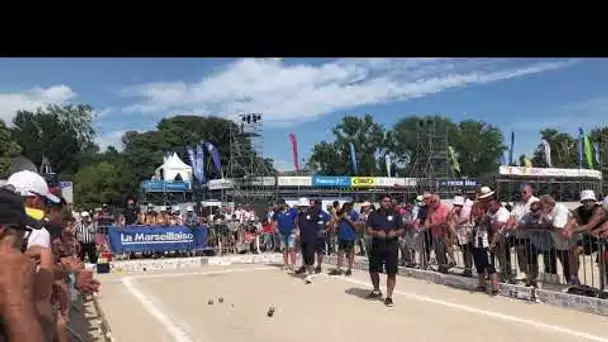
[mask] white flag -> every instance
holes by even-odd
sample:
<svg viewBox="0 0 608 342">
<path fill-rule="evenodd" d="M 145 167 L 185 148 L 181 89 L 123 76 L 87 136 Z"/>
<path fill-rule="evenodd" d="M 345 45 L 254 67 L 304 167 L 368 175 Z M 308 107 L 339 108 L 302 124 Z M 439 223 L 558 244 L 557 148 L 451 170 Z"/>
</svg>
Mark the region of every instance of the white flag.
<svg viewBox="0 0 608 342">
<path fill-rule="evenodd" d="M 385 155 L 385 163 L 387 172 L 389 179 L 391 176 L 391 164 L 392 166 L 390 155 L 386 154 L 388 155 Z"/>
<path fill-rule="evenodd" d="M 544 148 L 544 153 L 546 162 L 549 167 L 552 167 L 551 158 L 551 148 L 549 142 L 544 139 L 542 139 L 541 142 L 543 144 Z"/>
</svg>

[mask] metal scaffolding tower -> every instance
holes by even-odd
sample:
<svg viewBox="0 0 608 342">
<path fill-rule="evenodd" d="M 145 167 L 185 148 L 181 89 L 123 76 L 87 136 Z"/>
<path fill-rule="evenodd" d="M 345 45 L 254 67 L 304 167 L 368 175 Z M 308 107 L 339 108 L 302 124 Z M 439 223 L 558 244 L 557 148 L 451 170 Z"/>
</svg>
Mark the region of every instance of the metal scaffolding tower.
<svg viewBox="0 0 608 342">
<path fill-rule="evenodd" d="M 230 136 L 230 144 L 228 168 L 226 177 L 235 181 L 233 189 L 227 193 L 235 202 L 244 203 L 254 203 L 264 201 L 269 194 L 267 188 L 264 192 L 264 176 L 271 176 L 271 173 L 264 161 L 263 140 L 263 115 L 259 113 L 250 113 L 248 114 L 240 114 L 236 125 L 231 125 Z"/>
<path fill-rule="evenodd" d="M 416 133 L 416 158 L 410 172 L 410 177 L 417 178 L 420 191 L 426 190 L 442 192 L 446 191 L 451 192 L 450 189 L 440 188 L 440 184 L 441 180 L 447 180 L 453 176 L 449 156 L 449 144 L 447 127 L 440 127 L 435 117 L 428 117 L 419 121 Z"/>
</svg>

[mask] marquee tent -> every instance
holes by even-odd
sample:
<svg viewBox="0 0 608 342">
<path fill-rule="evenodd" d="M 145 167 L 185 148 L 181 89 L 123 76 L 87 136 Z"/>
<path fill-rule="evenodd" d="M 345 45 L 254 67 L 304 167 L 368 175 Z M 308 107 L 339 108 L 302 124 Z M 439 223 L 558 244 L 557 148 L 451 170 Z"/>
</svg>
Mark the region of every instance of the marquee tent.
<svg viewBox="0 0 608 342">
<path fill-rule="evenodd" d="M 164 164 L 158 168 L 157 168 L 155 173 L 162 171 L 163 176 L 163 180 L 168 181 L 174 181 L 180 179 L 185 182 L 192 182 L 192 167 L 187 164 L 180 159 L 176 152 L 164 160 Z"/>
</svg>

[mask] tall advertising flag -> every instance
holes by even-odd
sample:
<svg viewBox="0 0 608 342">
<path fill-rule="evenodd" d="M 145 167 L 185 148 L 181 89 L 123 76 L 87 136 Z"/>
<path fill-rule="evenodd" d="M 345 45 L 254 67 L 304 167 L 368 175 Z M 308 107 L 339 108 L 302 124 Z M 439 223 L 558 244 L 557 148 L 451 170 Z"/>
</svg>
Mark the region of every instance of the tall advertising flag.
<svg viewBox="0 0 608 342">
<path fill-rule="evenodd" d="M 515 140 L 515 134 L 513 130 L 511 133 L 511 138 L 509 152 L 509 157 L 508 159 L 509 165 L 513 165 L 513 159 Z"/>
<path fill-rule="evenodd" d="M 206 180 L 205 173 L 205 155 L 203 147 L 200 143 L 196 148 L 196 153 L 195 157 L 196 161 L 196 166 L 195 173 L 199 182 L 199 184 L 203 184 Z"/>
<path fill-rule="evenodd" d="M 593 145 L 594 149 L 594 155 L 596 164 L 601 165 L 600 154 L 600 146 L 599 142 L 595 142 Z"/>
<path fill-rule="evenodd" d="M 222 177 L 222 172 L 221 161 L 218 150 L 217 149 L 214 145 L 208 142 L 201 142 L 201 147 L 204 143 L 211 157 L 216 171 L 219 176 Z"/>
<path fill-rule="evenodd" d="M 551 147 L 547 140 L 543 139 L 542 138 L 541 142 L 543 146 L 543 151 L 545 158 L 546 164 L 547 162 L 548 167 L 552 168 L 551 151 Z"/>
<path fill-rule="evenodd" d="M 349 142 L 350 153 L 352 170 L 353 170 L 353 174 L 356 175 L 358 174 L 358 166 L 356 156 L 356 152 L 354 146 L 352 142 Z"/>
<path fill-rule="evenodd" d="M 297 142 L 296 137 L 293 133 L 289 133 L 289 140 L 291 144 L 292 148 L 292 155 L 294 167 L 297 173 L 298 171 L 299 173 L 298 153 Z"/>
<path fill-rule="evenodd" d="M 192 169 L 194 177 L 198 179 L 199 175 L 197 173 L 197 161 L 195 152 L 193 148 L 189 146 L 185 148 L 187 149 L 186 150 L 189 158 L 190 164 L 192 167 Z"/>
<path fill-rule="evenodd" d="M 385 155 L 385 162 L 387 173 L 387 175 L 390 179 L 391 175 L 391 169 L 392 163 L 390 155 L 386 154 L 388 155 Z"/>
<path fill-rule="evenodd" d="M 586 134 L 583 138 L 583 142 L 584 156 L 587 166 L 589 169 L 593 169 L 593 156 L 591 144 L 588 136 Z"/>
<path fill-rule="evenodd" d="M 583 168 L 583 142 L 584 132 L 583 128 L 579 128 L 579 138 L 577 141 L 577 159 L 579 167 L 579 168 Z"/>
</svg>

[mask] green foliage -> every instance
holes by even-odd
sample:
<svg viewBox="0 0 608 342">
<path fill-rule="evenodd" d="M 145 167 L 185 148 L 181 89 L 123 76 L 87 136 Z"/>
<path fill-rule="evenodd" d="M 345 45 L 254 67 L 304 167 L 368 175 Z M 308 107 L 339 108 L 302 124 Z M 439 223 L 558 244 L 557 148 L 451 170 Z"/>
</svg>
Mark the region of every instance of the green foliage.
<svg viewBox="0 0 608 342">
<path fill-rule="evenodd" d="M 137 195 L 140 181 L 150 178 L 162 159 L 163 151 L 176 151 L 182 159 L 189 160 L 185 148 L 206 141 L 213 143 L 218 149 L 225 175 L 229 166 L 231 132 L 238 132 L 240 127 L 232 121 L 217 117 L 179 115 L 161 120 L 155 129 L 145 132 L 128 131 L 122 136 L 122 151 L 110 146 L 102 153 L 94 143 L 96 133 L 92 126 L 93 108 L 87 105 L 74 105 L 58 106 L 54 105 L 32 111 L 18 111 L 10 129 L 0 120 L 0 177 L 6 178 L 11 155 L 21 154 L 38 165 L 45 155 L 62 180 L 73 180 L 75 187 L 75 198 L 78 204 L 87 207 L 95 207 L 105 203 L 121 205 L 126 195 Z M 456 122 L 441 116 L 404 116 L 391 127 L 383 127 L 369 114 L 361 116 L 346 115 L 331 129 L 332 137 L 313 146 L 307 166 L 316 173 L 327 175 L 352 175 L 349 144 L 355 147 L 359 169 L 358 176 L 386 176 L 385 155 L 391 156 L 393 175 L 407 176 L 417 158 L 417 141 L 421 123 L 434 120 L 436 132 L 445 132 L 449 143 L 456 152 L 462 176 L 479 177 L 490 176 L 497 171 L 499 157 L 505 153 L 504 136 L 498 128 L 483 121 L 467 120 Z M 552 145 L 552 167 L 577 168 L 577 138 L 567 133 L 548 128 L 540 131 L 539 139 L 545 139 Z M 594 166 L 608 176 L 608 126 L 592 130 L 589 134 L 591 143 L 599 142 L 602 160 Z M 271 175 L 275 174 L 271 159 L 262 159 L 251 150 L 250 136 L 239 134 L 236 142 L 245 150 L 241 158 L 248 161 L 252 159 L 265 164 Z M 534 166 L 546 167 L 543 148 L 540 144 L 531 157 Z M 216 176 L 214 168 L 208 163 L 205 174 Z M 232 170 L 239 176 L 244 176 L 248 170 Z"/>
<path fill-rule="evenodd" d="M 18 111 L 13 121 L 12 136 L 22 149 L 22 155 L 33 161 L 36 165 L 40 165 L 43 156 L 47 157 L 53 170 L 66 174 L 74 174 L 80 166 L 79 159 L 86 153 L 96 153 L 98 149 L 94 144 L 95 132 L 92 126 L 93 110 L 91 106 L 85 105 L 68 105 L 64 106 L 50 105 L 44 109 L 40 108 L 35 111 Z"/>
<path fill-rule="evenodd" d="M 21 148 L 13 138 L 12 138 L 10 130 L 6 126 L 4 121 L 0 120 L 0 179 L 5 179 L 9 176 L 8 173 L 10 166 L 11 161 L 11 157 L 16 155 L 21 152 Z"/>
<path fill-rule="evenodd" d="M 105 161 L 93 165 L 87 166 L 79 170 L 74 176 L 74 197 L 78 200 L 78 204 L 86 208 L 98 207 L 103 203 L 111 203 L 119 206 L 123 202 L 125 194 L 121 192 L 120 183 L 120 177 L 117 165 Z"/>
<path fill-rule="evenodd" d="M 388 154 L 393 162 L 392 168 L 397 173 L 403 175 L 408 174 L 414 162 L 418 158 L 417 144 L 418 132 L 428 126 L 420 125 L 432 119 L 435 123 L 435 131 L 437 135 L 447 134 L 449 144 L 453 146 L 456 151 L 462 174 L 471 177 L 484 176 L 494 173 L 498 167 L 499 158 L 507 148 L 503 144 L 504 137 L 499 129 L 482 121 L 468 120 L 456 123 L 445 117 L 437 116 L 430 116 L 424 117 L 410 116 L 400 119 L 390 130 L 386 130 L 380 125 L 374 122 L 372 116 L 368 114 L 361 118 L 347 115 L 332 131 L 335 137 L 335 142 L 323 141 L 317 145 L 313 146 L 309 164 L 321 174 L 332 175 L 347 175 L 352 173 L 350 165 L 350 155 L 347 142 L 352 141 L 355 147 L 360 170 L 359 175 L 386 175 L 384 156 Z"/>
</svg>

